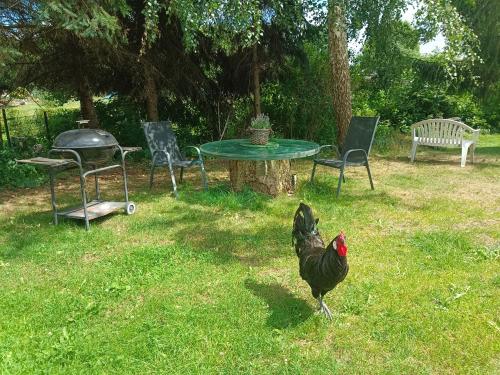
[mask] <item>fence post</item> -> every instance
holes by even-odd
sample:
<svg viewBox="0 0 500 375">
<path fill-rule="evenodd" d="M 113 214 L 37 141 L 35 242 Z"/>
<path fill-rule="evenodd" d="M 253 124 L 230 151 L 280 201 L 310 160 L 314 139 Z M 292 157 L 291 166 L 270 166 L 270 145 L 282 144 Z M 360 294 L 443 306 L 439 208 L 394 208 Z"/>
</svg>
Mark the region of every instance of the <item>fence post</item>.
<svg viewBox="0 0 500 375">
<path fill-rule="evenodd" d="M 2 108 L 2 114 L 5 126 L 7 141 L 8 145 L 10 148 L 12 147 L 9 130 L 6 113 L 5 109 Z"/>
<path fill-rule="evenodd" d="M 51 141 L 50 133 L 49 129 L 48 116 L 46 111 L 44 111 L 44 119 L 46 134 L 48 143 L 52 142 Z"/>
</svg>

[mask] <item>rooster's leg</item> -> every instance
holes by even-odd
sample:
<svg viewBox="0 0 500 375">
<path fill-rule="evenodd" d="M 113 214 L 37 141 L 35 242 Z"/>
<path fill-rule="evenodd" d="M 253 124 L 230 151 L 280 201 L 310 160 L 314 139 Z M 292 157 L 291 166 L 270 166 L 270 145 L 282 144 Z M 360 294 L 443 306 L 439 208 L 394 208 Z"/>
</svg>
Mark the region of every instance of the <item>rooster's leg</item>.
<svg viewBox="0 0 500 375">
<path fill-rule="evenodd" d="M 319 306 L 320 311 L 325 314 L 326 317 L 330 320 L 332 319 L 332 315 L 327 305 L 323 302 L 322 297 L 322 295 L 321 294 L 318 298 Z"/>
<path fill-rule="evenodd" d="M 323 302 L 323 306 L 324 312 L 327 318 L 330 320 L 332 319 L 332 314 L 329 309 L 327 305 Z"/>
</svg>

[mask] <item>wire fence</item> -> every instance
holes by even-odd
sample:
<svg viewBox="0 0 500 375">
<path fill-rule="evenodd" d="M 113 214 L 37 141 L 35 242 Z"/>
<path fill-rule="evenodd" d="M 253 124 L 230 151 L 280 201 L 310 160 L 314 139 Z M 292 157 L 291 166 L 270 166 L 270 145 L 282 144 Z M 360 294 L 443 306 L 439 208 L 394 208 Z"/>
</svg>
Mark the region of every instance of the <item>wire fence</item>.
<svg viewBox="0 0 500 375">
<path fill-rule="evenodd" d="M 24 148 L 38 143 L 48 145 L 52 143 L 53 137 L 63 130 L 71 129 L 76 127 L 76 121 L 78 118 L 78 111 L 57 109 L 53 110 L 35 110 L 30 114 L 20 114 L 18 110 L 14 109 L 3 108 L 0 129 L 0 147 L 4 147 L 5 143 L 9 148 Z"/>
</svg>

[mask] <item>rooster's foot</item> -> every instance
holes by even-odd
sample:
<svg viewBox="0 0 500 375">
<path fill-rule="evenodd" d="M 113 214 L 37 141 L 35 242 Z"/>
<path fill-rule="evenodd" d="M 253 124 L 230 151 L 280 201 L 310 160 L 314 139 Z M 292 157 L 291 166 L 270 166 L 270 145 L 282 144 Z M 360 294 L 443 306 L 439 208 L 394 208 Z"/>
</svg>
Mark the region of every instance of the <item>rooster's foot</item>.
<svg viewBox="0 0 500 375">
<path fill-rule="evenodd" d="M 323 302 L 323 311 L 326 317 L 330 320 L 332 319 L 332 314 L 327 305 Z"/>
<path fill-rule="evenodd" d="M 331 320 L 332 318 L 332 314 L 327 305 L 323 302 L 321 297 L 318 297 L 319 307 L 319 311 L 324 314 L 327 318 L 327 319 Z"/>
</svg>

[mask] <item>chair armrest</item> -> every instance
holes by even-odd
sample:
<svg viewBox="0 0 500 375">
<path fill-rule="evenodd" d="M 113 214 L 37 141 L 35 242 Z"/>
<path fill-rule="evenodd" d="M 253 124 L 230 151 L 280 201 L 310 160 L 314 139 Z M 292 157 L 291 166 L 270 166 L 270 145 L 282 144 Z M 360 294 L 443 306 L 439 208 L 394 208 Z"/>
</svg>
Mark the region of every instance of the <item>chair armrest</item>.
<svg viewBox="0 0 500 375">
<path fill-rule="evenodd" d="M 142 150 L 142 147 L 123 147 L 119 146 L 123 154 L 124 159 L 128 153 L 134 152 Z"/>
<path fill-rule="evenodd" d="M 187 146 L 184 148 L 189 149 L 195 149 L 197 153 L 199 159 L 201 160 L 202 158 L 201 152 L 199 148 L 195 146 Z"/>
<path fill-rule="evenodd" d="M 333 148 L 335 151 L 338 157 L 340 154 L 337 146 L 329 144 L 330 145 L 323 145 L 319 147 L 319 151 L 318 154 L 320 153 L 322 149 L 327 148 Z"/>
<path fill-rule="evenodd" d="M 357 152 L 361 152 L 364 156 L 366 162 L 368 161 L 368 157 L 366 151 L 363 149 L 351 149 L 347 151 L 344 156 L 343 161 L 344 165 L 346 163 L 348 158 L 351 153 Z"/>
</svg>

